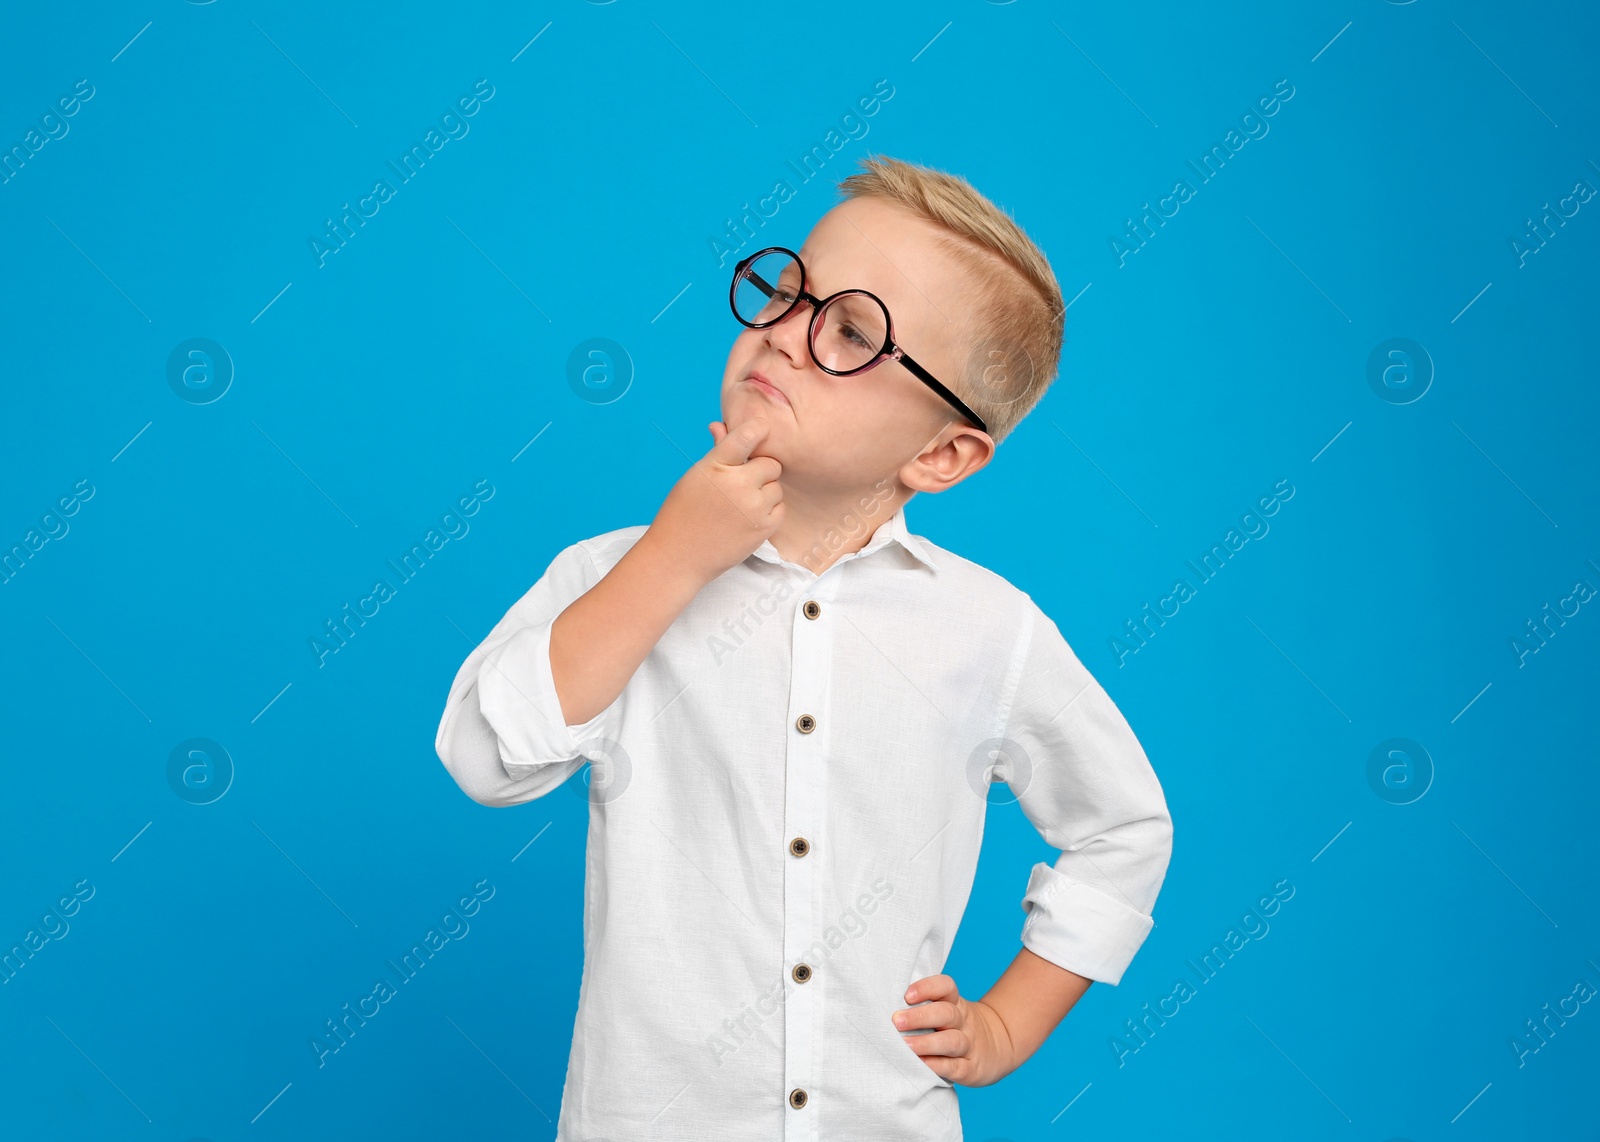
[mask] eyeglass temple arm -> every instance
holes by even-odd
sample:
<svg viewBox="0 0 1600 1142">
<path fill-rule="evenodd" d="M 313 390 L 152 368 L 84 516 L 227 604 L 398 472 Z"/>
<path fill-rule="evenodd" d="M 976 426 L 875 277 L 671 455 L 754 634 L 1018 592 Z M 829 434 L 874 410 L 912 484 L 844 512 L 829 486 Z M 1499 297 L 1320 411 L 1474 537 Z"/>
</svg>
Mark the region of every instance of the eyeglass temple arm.
<svg viewBox="0 0 1600 1142">
<path fill-rule="evenodd" d="M 970 420 L 976 427 L 985 432 L 989 431 L 985 422 L 950 390 L 908 356 L 902 354 L 899 359 L 900 363 Z"/>
</svg>

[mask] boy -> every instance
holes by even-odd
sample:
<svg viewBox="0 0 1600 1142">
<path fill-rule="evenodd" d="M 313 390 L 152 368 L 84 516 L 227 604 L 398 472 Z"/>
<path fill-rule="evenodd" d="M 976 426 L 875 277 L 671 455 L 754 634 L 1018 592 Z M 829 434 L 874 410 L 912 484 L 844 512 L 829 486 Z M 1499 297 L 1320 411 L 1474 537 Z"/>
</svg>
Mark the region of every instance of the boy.
<svg viewBox="0 0 1600 1142">
<path fill-rule="evenodd" d="M 1170 856 L 1171 824 L 1161 787 L 1127 722 L 1030 597 L 1000 577 L 907 531 L 902 505 L 916 492 L 941 493 L 981 469 L 1055 376 L 1065 315 L 1046 259 L 1008 216 L 959 178 L 894 160 L 869 158 L 796 252 L 770 247 L 739 262 L 729 300 L 742 327 L 727 360 L 712 448 L 679 479 L 653 521 L 569 545 L 465 661 L 452 684 L 435 747 L 461 789 L 484 805 L 515 805 L 547 794 L 592 760 L 582 983 L 556 1142 L 961 1140 L 955 1085 L 993 1084 L 1032 1054 L 1094 979 L 1115 985 L 1145 937 Z M 971 890 L 991 780 L 1004 780 L 1059 860 L 1034 865 L 1023 900 L 1022 950 L 983 1000 L 966 999 L 942 969 Z"/>
</svg>

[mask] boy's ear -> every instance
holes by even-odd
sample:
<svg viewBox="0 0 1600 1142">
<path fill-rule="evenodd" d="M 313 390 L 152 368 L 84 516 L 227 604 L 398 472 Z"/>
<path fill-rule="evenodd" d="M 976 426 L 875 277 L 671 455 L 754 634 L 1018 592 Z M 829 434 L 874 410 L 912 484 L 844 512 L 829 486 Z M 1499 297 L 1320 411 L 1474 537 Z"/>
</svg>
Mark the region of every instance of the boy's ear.
<svg viewBox="0 0 1600 1142">
<path fill-rule="evenodd" d="M 993 458 L 995 447 L 991 436 L 963 426 L 949 440 L 927 449 L 902 469 L 899 477 L 909 488 L 934 494 L 954 486 L 982 469 Z"/>
</svg>

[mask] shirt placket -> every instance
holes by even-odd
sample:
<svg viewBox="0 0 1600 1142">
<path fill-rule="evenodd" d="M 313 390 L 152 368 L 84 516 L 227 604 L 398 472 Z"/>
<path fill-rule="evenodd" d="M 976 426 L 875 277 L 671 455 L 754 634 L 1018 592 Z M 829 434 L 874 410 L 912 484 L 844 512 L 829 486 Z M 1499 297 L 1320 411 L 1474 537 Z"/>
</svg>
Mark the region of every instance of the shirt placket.
<svg viewBox="0 0 1600 1142">
<path fill-rule="evenodd" d="M 839 579 L 837 564 L 808 585 L 797 600 L 793 616 L 792 661 L 788 715 L 785 796 L 786 873 L 784 883 L 785 1056 L 784 1060 L 785 1142 L 818 1142 L 818 1110 L 830 1093 L 816 1086 L 821 1047 L 821 1007 L 828 984 L 827 974 L 807 959 L 822 937 L 817 898 L 822 879 L 820 861 L 833 861 L 832 840 L 823 830 L 828 742 L 833 730 L 829 704 L 833 622 L 837 620 L 834 597 Z"/>
</svg>

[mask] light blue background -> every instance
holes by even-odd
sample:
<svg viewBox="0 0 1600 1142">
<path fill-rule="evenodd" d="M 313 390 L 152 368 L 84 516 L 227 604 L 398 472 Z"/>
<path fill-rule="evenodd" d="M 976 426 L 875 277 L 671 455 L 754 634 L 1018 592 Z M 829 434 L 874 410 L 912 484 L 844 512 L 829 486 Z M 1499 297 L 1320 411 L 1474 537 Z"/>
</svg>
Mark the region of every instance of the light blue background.
<svg viewBox="0 0 1600 1142">
<path fill-rule="evenodd" d="M 1033 1059 L 996 1087 L 959 1090 L 968 1138 L 1432 1139 L 1594 1136 L 1600 1005 L 1587 1003 L 1520 1067 L 1511 1040 L 1583 980 L 1600 987 L 1593 804 L 1600 606 L 1590 602 L 1520 665 L 1510 639 L 1597 570 L 1594 277 L 1600 202 L 1586 204 L 1521 265 L 1510 241 L 1581 180 L 1600 188 L 1593 75 L 1598 23 L 1582 6 L 1412 3 L 1084 6 L 982 3 L 800 6 L 299 4 L 154 2 L 120 10 L 12 5 L 1 17 L 0 141 L 9 149 L 81 78 L 96 93 L 0 191 L 5 286 L 2 547 L 11 549 L 81 480 L 95 493 L 0 589 L 6 719 L 0 942 L 12 947 L 82 880 L 95 894 L 0 990 L 3 1134 L 73 1138 L 553 1138 L 579 983 L 585 806 L 579 781 L 517 811 L 484 810 L 458 791 L 432 750 L 449 682 L 465 655 L 568 542 L 644 522 L 708 438 L 733 323 L 712 239 L 882 79 L 895 94 L 756 237 L 797 246 L 869 149 L 959 173 L 1011 211 L 1048 254 L 1071 305 L 1060 380 L 978 479 L 907 506 L 911 529 L 1002 574 L 1041 602 L 1146 745 L 1175 817 L 1175 850 L 1150 937 L 1118 988 L 1096 985 Z M 1016 954 L 1029 865 L 1054 858 L 1014 805 L 995 805 L 970 906 L 947 970 L 976 999 Z M 496 893 L 414 981 L 321 1068 L 309 1040 L 483 879 Z M 482 479 L 496 490 L 460 534 L 321 667 L 309 641 Z M 482 78 L 495 88 L 469 125 L 320 267 L 309 242 Z M 1110 641 L 1282 479 L 1296 489 L 1269 526 L 1121 665 Z M 1282 78 L 1295 95 L 1121 267 L 1110 242 Z M 220 742 L 236 769 L 225 797 L 195 806 L 168 784 L 168 755 L 191 737 Z M 168 386 L 167 356 L 190 337 L 221 343 L 236 373 L 220 400 L 190 404 Z M 1367 383 L 1368 354 L 1396 336 L 1421 344 L 1436 374 L 1420 400 L 1391 404 Z M 593 336 L 621 343 L 635 372 L 621 400 L 593 404 L 568 384 L 568 355 Z M 1419 742 L 1435 770 L 1425 796 L 1397 806 L 1368 781 L 1368 754 L 1391 737 Z M 1296 893 L 1209 983 L 1190 968 L 1283 879 Z M 1181 978 L 1199 992 L 1120 1066 L 1112 1042 Z"/>
</svg>

